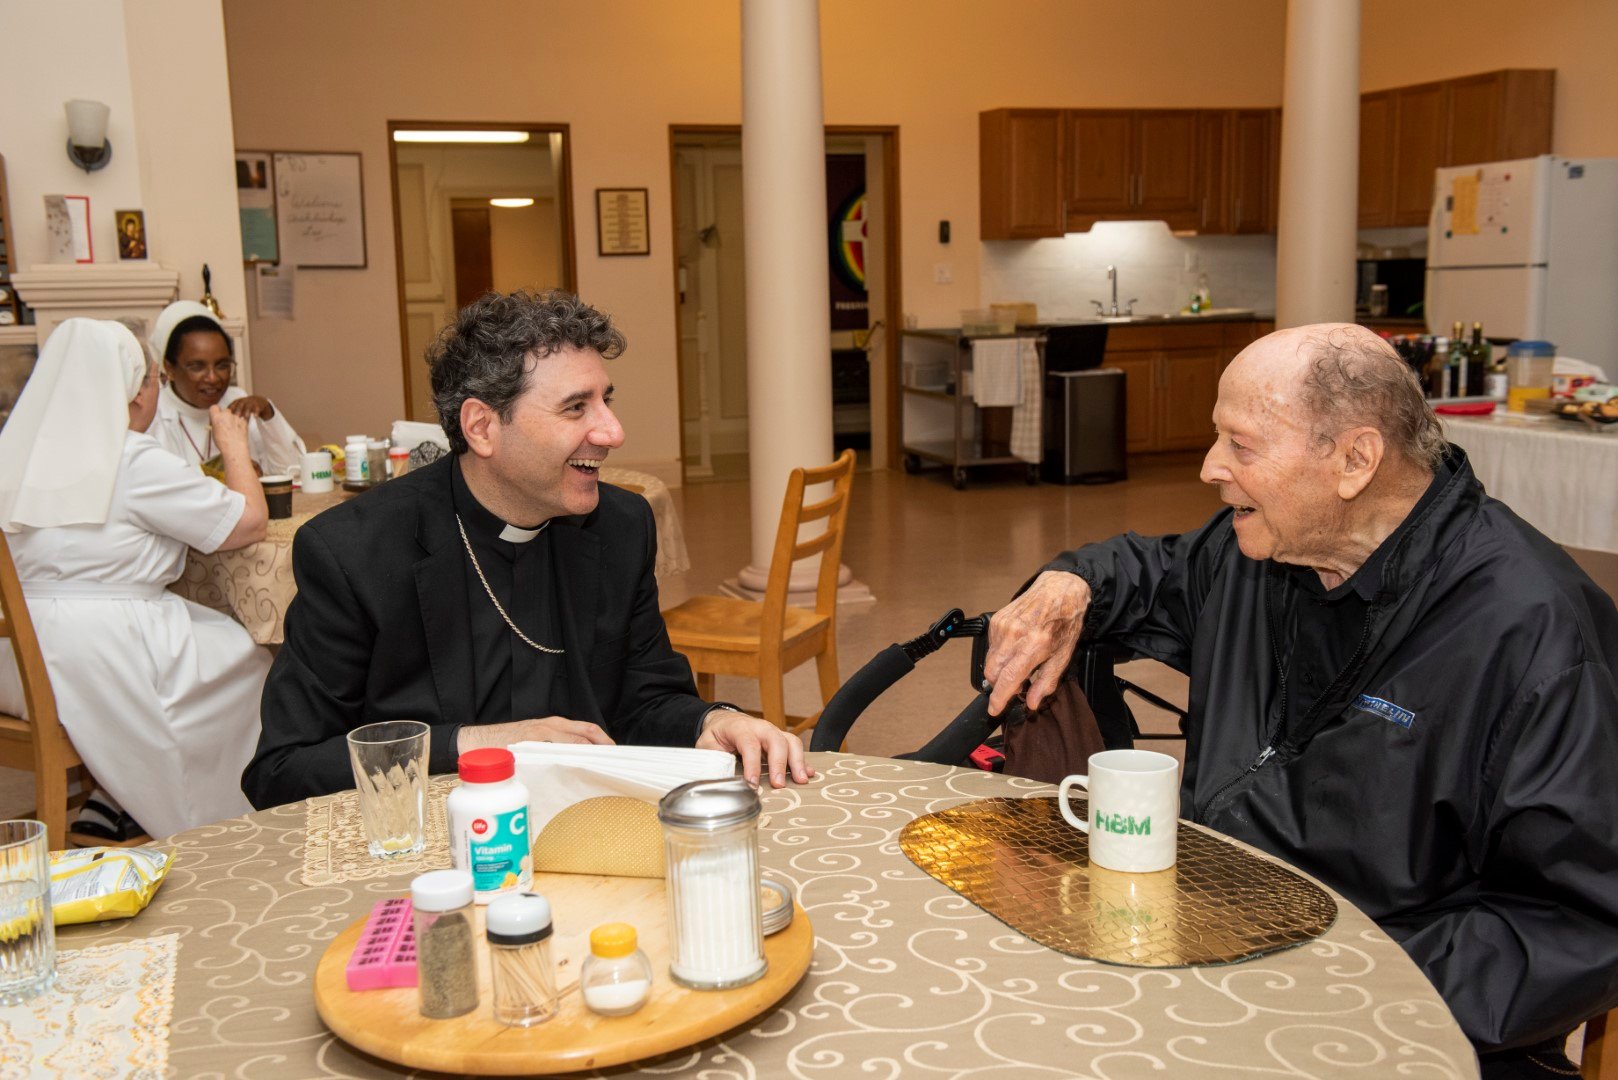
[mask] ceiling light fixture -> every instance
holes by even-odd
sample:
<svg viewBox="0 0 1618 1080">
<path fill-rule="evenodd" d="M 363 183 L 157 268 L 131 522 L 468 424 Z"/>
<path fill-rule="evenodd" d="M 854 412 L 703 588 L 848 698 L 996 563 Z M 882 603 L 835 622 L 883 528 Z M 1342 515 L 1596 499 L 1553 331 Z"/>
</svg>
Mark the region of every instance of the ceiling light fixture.
<svg viewBox="0 0 1618 1080">
<path fill-rule="evenodd" d="M 400 129 L 393 132 L 394 141 L 400 143 L 489 143 L 520 144 L 530 141 L 530 133 L 526 131 L 498 130 L 436 130 Z"/>
<path fill-rule="evenodd" d="M 490 206 L 502 208 L 525 208 L 534 205 L 535 199 L 530 197 L 499 197 L 489 199 Z"/>
</svg>

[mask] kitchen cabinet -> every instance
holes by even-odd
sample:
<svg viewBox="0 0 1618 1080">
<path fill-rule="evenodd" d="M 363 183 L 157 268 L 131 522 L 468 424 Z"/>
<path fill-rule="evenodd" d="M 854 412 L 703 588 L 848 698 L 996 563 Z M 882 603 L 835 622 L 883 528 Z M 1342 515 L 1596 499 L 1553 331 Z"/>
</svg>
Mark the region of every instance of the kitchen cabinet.
<svg viewBox="0 0 1618 1080">
<path fill-rule="evenodd" d="M 1063 202 L 1065 177 L 1062 170 L 1065 130 L 1065 111 L 1056 109 L 1002 109 L 980 114 L 980 200 L 982 212 L 981 230 L 984 239 L 1030 239 L 1061 236 L 1067 230 Z"/>
<path fill-rule="evenodd" d="M 1226 140 L 1231 114 L 1222 111 L 1206 110 L 1200 113 L 1198 120 L 1198 148 L 1202 181 L 1202 193 L 1198 228 L 1201 233 L 1218 234 L 1229 232 L 1229 186 L 1227 180 L 1227 160 Z"/>
<path fill-rule="evenodd" d="M 1130 453 L 1205 449 L 1212 444 L 1212 412 L 1217 396 L 1219 377 L 1226 363 L 1225 338 L 1231 327 L 1245 328 L 1235 333 L 1245 337 L 1255 323 L 1209 323 L 1152 325 L 1122 324 L 1110 329 L 1104 366 L 1121 369 L 1126 376 L 1126 448 Z"/>
<path fill-rule="evenodd" d="M 1432 200 L 1434 172 L 1447 158 L 1448 86 L 1444 82 L 1398 89 L 1394 93 L 1394 156 L 1392 186 L 1393 208 L 1389 224 L 1397 226 L 1418 226 L 1426 224 Z"/>
<path fill-rule="evenodd" d="M 1454 166 L 1531 157 L 1551 152 L 1555 71 L 1512 69 L 1450 80 L 1445 165 Z"/>
<path fill-rule="evenodd" d="M 1360 110 L 1360 147 L 1358 177 L 1358 224 L 1360 228 L 1382 227 L 1391 223 L 1393 212 L 1392 183 L 1392 163 L 1394 155 L 1394 91 L 1384 91 L 1362 96 Z"/>
<path fill-rule="evenodd" d="M 1126 215 L 1135 207 L 1135 125 L 1133 112 L 1125 110 L 1111 111 L 1084 110 L 1067 112 L 1066 213 L 1071 230 L 1076 219 L 1095 220 L 1108 215 Z"/>
<path fill-rule="evenodd" d="M 1202 202 L 1198 110 L 1071 110 L 1067 131 L 1067 223 L 1069 231 L 1084 231 L 1100 220 L 1160 219 L 1177 229 L 1198 229 Z"/>
<path fill-rule="evenodd" d="M 1282 122 L 1282 110 L 1274 109 L 1270 111 L 1269 150 L 1269 160 L 1270 196 L 1267 209 L 1267 232 L 1274 234 L 1278 232 L 1278 225 L 1280 198 Z"/>
<path fill-rule="evenodd" d="M 1275 188 L 1271 185 L 1271 110 L 1238 110 L 1232 114 L 1229 125 L 1226 155 L 1229 208 L 1226 232 L 1239 234 L 1263 233 L 1271 230 L 1271 202 Z"/>
</svg>

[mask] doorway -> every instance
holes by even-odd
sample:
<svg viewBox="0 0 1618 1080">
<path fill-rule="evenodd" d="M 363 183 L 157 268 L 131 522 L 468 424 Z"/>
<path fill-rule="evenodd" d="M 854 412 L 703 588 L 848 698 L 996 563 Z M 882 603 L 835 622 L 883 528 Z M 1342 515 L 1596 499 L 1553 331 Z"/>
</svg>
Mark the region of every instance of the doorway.
<svg viewBox="0 0 1618 1080">
<path fill-rule="evenodd" d="M 740 128 L 735 126 L 670 127 L 683 471 L 687 482 L 746 478 L 748 442 L 745 279 Z M 898 461 L 896 337 L 888 331 L 899 320 L 897 127 L 827 127 L 827 265 L 832 300 L 827 316 L 832 339 L 831 368 L 835 449 L 854 448 L 862 468 L 890 468 Z"/>
<path fill-rule="evenodd" d="M 575 273 L 567 125 L 388 122 L 406 417 L 437 422 L 424 355 L 433 341 L 458 310 L 488 291 L 575 289 Z"/>
</svg>

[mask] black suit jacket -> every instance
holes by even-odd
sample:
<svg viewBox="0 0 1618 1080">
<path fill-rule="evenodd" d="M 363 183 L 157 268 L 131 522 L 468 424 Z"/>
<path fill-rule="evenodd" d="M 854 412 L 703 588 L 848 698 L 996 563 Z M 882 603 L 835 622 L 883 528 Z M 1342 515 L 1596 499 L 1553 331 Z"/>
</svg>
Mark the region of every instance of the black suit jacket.
<svg viewBox="0 0 1618 1080">
<path fill-rule="evenodd" d="M 318 515 L 296 531 L 292 564 L 298 591 L 285 617 L 285 640 L 264 685 L 260 746 L 242 776 L 243 792 L 260 809 L 354 786 L 345 737 L 351 729 L 378 720 L 414 719 L 431 725 L 430 769 L 435 773 L 454 771 L 458 728 L 474 721 L 471 634 L 466 577 L 470 572 L 454 518 L 451 461 L 447 457 Z M 688 662 L 672 649 L 659 611 L 654 573 L 656 538 L 651 507 L 639 496 L 602 483 L 598 508 L 588 516 L 553 519 L 550 532 L 560 571 L 557 586 L 563 612 L 562 641 L 572 719 L 595 722 L 620 743 L 692 746 L 709 705 L 697 697 Z"/>
</svg>

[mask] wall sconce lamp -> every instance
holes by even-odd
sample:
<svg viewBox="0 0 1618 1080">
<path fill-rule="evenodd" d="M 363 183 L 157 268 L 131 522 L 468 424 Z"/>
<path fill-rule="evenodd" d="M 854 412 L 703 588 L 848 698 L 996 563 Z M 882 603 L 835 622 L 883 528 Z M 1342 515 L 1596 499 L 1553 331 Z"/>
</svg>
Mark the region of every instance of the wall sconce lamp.
<svg viewBox="0 0 1618 1080">
<path fill-rule="evenodd" d="M 111 143 L 106 137 L 110 108 L 105 104 L 92 100 L 76 99 L 65 102 L 65 106 L 70 132 L 67 147 L 68 156 L 73 163 L 88 173 L 105 167 L 112 155 Z"/>
</svg>

